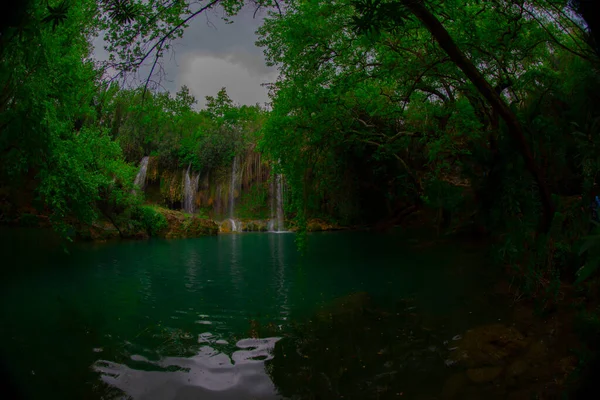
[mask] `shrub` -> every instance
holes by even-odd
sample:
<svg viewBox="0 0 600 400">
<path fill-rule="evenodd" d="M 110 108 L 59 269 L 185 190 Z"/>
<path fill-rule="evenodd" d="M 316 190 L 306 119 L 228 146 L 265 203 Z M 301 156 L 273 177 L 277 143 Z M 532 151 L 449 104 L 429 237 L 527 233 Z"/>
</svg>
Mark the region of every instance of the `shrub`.
<svg viewBox="0 0 600 400">
<path fill-rule="evenodd" d="M 132 220 L 136 222 L 141 226 L 139 227 L 143 229 L 151 236 L 157 236 L 160 232 L 166 228 L 168 224 L 165 216 L 158 211 L 154 208 L 149 206 L 138 206 L 133 210 L 132 215 Z"/>
</svg>

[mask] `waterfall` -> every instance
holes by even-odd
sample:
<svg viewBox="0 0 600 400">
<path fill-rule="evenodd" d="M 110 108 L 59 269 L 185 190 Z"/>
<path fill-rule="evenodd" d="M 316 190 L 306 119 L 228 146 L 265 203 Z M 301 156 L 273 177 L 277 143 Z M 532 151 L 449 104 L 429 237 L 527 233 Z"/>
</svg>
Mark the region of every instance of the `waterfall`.
<svg viewBox="0 0 600 400">
<path fill-rule="evenodd" d="M 236 220 L 232 218 L 229 219 L 229 220 L 231 228 L 231 232 L 237 232 L 241 231 L 241 224 L 239 227 L 238 224 L 237 225 Z"/>
<path fill-rule="evenodd" d="M 143 190 L 144 190 L 146 181 L 147 170 L 149 158 L 150 157 L 146 156 L 141 159 L 140 164 L 140 168 L 136 177 L 134 181 L 134 184 Z"/>
<path fill-rule="evenodd" d="M 234 219 L 235 201 L 235 192 L 237 184 L 238 157 L 235 155 L 232 165 L 231 178 L 229 198 L 229 213 L 230 219 Z"/>
<path fill-rule="evenodd" d="M 285 230 L 283 203 L 283 178 L 281 174 L 277 174 L 271 184 L 271 220 L 269 221 L 268 228 L 269 231 L 277 232 L 281 232 Z"/>
<path fill-rule="evenodd" d="M 277 205 L 275 192 L 276 190 L 275 186 L 276 184 L 275 180 L 271 180 L 269 187 L 270 189 L 270 201 L 271 205 L 270 220 L 268 221 L 267 228 L 269 232 L 275 231 L 276 208 L 276 203 Z"/>
<path fill-rule="evenodd" d="M 186 172 L 184 182 L 184 195 L 183 208 L 185 212 L 193 214 L 195 210 L 195 206 L 194 202 L 196 193 L 198 190 L 199 179 L 200 175 L 199 173 L 191 174 L 191 163 L 190 163 Z"/>
<path fill-rule="evenodd" d="M 277 173 L 276 188 L 276 207 L 277 227 L 277 231 L 285 231 L 284 223 L 283 200 L 283 192 L 282 175 Z"/>
<path fill-rule="evenodd" d="M 235 220 L 235 193 L 238 188 L 239 184 L 238 179 L 239 159 L 237 155 L 234 158 L 232 165 L 231 178 L 229 198 L 229 220 L 231 224 L 231 228 L 232 232 L 236 232 L 241 231 L 241 224 L 238 225 Z"/>
</svg>

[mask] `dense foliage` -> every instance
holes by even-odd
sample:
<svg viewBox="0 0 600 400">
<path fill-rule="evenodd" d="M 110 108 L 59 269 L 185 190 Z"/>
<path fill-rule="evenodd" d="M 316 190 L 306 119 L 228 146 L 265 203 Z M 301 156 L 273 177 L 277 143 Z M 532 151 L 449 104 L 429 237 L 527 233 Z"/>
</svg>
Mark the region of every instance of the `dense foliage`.
<svg viewBox="0 0 600 400">
<path fill-rule="evenodd" d="M 597 193 L 599 101 L 597 18 L 587 2 L 562 0 L 486 1 L 332 0 L 249 1 L 254 7 L 272 10 L 258 33 L 269 64 L 279 67 L 279 79 L 271 85 L 272 110 L 234 105 L 224 89 L 207 99 L 207 107 L 197 111 L 196 101 L 185 86 L 173 95 L 152 90 L 160 75 L 160 60 L 194 17 L 219 8 L 226 19 L 241 10 L 244 0 L 184 1 L 85 1 L 79 2 L 30 0 L 15 9 L 2 23 L 0 75 L 3 83 L 0 101 L 2 218 L 7 223 L 36 210 L 49 216 L 53 226 L 66 235 L 72 227 L 106 218 L 124 234 L 138 222 L 151 232 L 159 222 L 148 209 L 140 208 L 144 195 L 133 184 L 140 158 L 151 155 L 162 171 L 210 171 L 229 167 L 237 156 L 257 147 L 289 186 L 287 211 L 301 231 L 309 218 L 324 218 L 344 224 L 375 224 L 379 227 L 393 226 L 420 209 L 430 213 L 440 232 L 455 233 L 474 228 L 497 235 L 499 260 L 514 266 L 526 277 L 532 291 L 552 292 L 557 277 L 573 279 L 580 266 L 579 281 L 592 275 L 598 262 L 595 237 L 584 238 L 596 228 L 589 221 L 589 204 Z M 257 203 L 270 201 L 264 189 L 252 187 L 243 195 L 249 199 L 244 214 L 265 212 Z M 92 60 L 91 40 L 101 34 L 111 58 L 103 63 Z M 151 71 L 138 88 L 123 89 L 121 84 L 146 65 Z M 161 192 L 172 191 L 172 182 L 161 178 Z"/>
<path fill-rule="evenodd" d="M 408 205 L 426 205 L 438 211 L 439 226 L 454 232 L 470 221 L 502 236 L 500 257 L 532 277 L 532 283 L 547 288 L 555 276 L 573 274 L 570 255 L 589 228 L 588 205 L 595 194 L 598 169 L 597 139 L 598 103 L 598 59 L 584 25 L 565 2 L 549 1 L 432 2 L 340 1 L 293 1 L 284 17 L 273 14 L 259 31 L 268 61 L 280 67 L 281 76 L 273 87 L 273 111 L 265 126 L 264 148 L 273 158 L 284 160 L 282 166 L 295 195 L 297 211 L 302 215 L 313 200 L 328 206 L 329 210 L 353 219 L 369 217 L 369 210 L 379 210 L 378 218 L 401 216 Z"/>
<path fill-rule="evenodd" d="M 95 107 L 97 91 L 98 74 L 90 57 L 89 37 L 94 33 L 89 21 L 93 14 L 95 3 L 82 1 L 69 7 L 67 16 L 59 24 L 39 23 L 45 18 L 46 7 L 41 6 L 42 2 L 31 1 L 26 11 L 30 16 L 3 36 L 0 70 L 3 90 L 0 116 L 2 131 L 0 146 L 1 156 L 1 177 L 4 201 L 11 203 L 9 198 L 34 176 L 36 183 L 36 198 L 32 201 L 48 210 L 52 223 L 62 232 L 66 234 L 68 220 L 73 219 L 88 223 L 96 219 L 99 208 L 95 206 L 96 202 L 118 206 L 131 201 L 129 191 L 135 171 L 124 163 L 120 147 L 110 139 L 108 131 L 96 124 L 82 122 L 97 119 Z M 3 218 L 11 211 L 4 209 Z"/>
<path fill-rule="evenodd" d="M 42 2 L 33 0 L 23 4 L 22 9 L 2 25 L 0 76 L 2 80 L 2 94 L 0 100 L 0 125 L 2 132 L 0 143 L 0 202 L 2 206 L 0 221 L 9 222 L 34 212 L 48 215 L 51 224 L 65 237 L 70 236 L 74 227 L 91 224 L 100 219 L 107 219 L 126 237 L 131 226 L 129 220 L 138 216 L 148 226 L 149 214 L 138 207 L 143 200 L 140 191 L 133 190 L 138 161 L 145 155 L 154 155 L 166 169 L 192 164 L 196 170 L 228 164 L 246 142 L 253 140 L 264 113 L 259 107 L 235 106 L 223 90 L 208 99 L 208 108 L 199 112 L 192 108 L 196 101 L 185 86 L 175 94 L 146 92 L 145 88 L 125 90 L 104 81 L 106 66 L 93 61 L 90 44 L 99 27 L 115 34 L 132 22 L 123 23 L 121 16 L 105 12 L 110 2 L 83 1 L 78 2 Z"/>
</svg>

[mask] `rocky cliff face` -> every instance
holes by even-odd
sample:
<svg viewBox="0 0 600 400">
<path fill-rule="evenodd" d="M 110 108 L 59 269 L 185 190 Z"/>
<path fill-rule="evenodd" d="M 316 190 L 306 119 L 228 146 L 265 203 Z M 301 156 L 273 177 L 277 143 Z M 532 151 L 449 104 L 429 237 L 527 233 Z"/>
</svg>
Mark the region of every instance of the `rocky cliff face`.
<svg viewBox="0 0 600 400">
<path fill-rule="evenodd" d="M 150 157 L 148 162 L 145 186 L 146 202 L 160 205 L 174 210 L 183 210 L 189 213 L 205 215 L 218 220 L 233 218 L 258 219 L 270 219 L 272 210 L 271 201 L 277 197 L 272 184 L 271 169 L 256 151 L 251 149 L 233 159 L 232 165 L 198 171 L 188 168 L 176 169 L 161 167 L 156 157 Z M 193 185 L 187 185 L 186 182 L 198 183 Z"/>
</svg>

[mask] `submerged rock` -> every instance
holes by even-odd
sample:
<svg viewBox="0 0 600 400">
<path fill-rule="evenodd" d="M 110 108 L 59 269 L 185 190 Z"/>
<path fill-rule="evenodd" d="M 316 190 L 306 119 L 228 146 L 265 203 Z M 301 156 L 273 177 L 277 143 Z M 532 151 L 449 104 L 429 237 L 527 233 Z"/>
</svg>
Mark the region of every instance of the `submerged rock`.
<svg viewBox="0 0 600 400">
<path fill-rule="evenodd" d="M 485 383 L 490 382 L 494 380 L 500 376 L 503 370 L 503 367 L 484 367 L 480 368 L 476 368 L 467 370 L 466 373 L 467 377 L 474 383 Z"/>
<path fill-rule="evenodd" d="M 432 369 L 435 364 L 440 372 L 444 370 L 439 364 L 439 355 L 431 351 L 432 339 L 426 331 L 422 330 L 417 318 L 402 312 L 393 313 L 379 309 L 367 292 L 356 292 L 335 299 L 323 305 L 316 314 L 303 321 L 293 322 L 292 329 L 275 347 L 275 357 L 267 365 L 267 370 L 283 397 L 297 399 L 341 399 L 372 400 L 394 398 L 431 398 L 422 395 L 439 394 L 440 385 L 436 385 L 439 375 L 432 377 Z M 426 381 L 423 386 L 413 380 Z M 436 383 L 431 384 L 433 378 Z"/>
<path fill-rule="evenodd" d="M 448 378 L 444 384 L 442 391 L 442 399 L 446 400 L 450 400 L 458 398 L 458 394 L 467 386 L 469 382 L 467 376 L 463 372 L 454 374 Z"/>
<path fill-rule="evenodd" d="M 518 359 L 511 363 L 507 369 L 506 374 L 508 379 L 518 377 L 524 374 L 529 368 L 529 364 L 526 360 L 521 358 L 522 359 Z"/>
<path fill-rule="evenodd" d="M 543 361 L 548 355 L 548 347 L 544 340 L 539 340 L 533 341 L 524 357 L 530 362 L 535 363 L 539 363 Z"/>
<path fill-rule="evenodd" d="M 368 293 L 364 292 L 357 292 L 336 299 L 322 307 L 316 314 L 316 318 L 319 320 L 326 320 L 353 317 L 351 316 L 362 314 L 370 305 L 371 299 Z"/>
<path fill-rule="evenodd" d="M 577 359 L 567 351 L 556 346 L 549 336 L 530 335 L 528 340 L 515 327 L 508 327 L 501 324 L 494 324 L 477 327 L 466 332 L 461 339 L 452 344 L 457 346 L 450 356 L 456 365 L 466 367 L 466 376 L 471 384 L 453 391 L 455 383 L 449 379 L 443 393 L 443 398 L 487 398 L 502 398 L 527 399 L 534 395 L 543 398 L 556 398 L 564 389 L 577 364 Z M 562 337 L 562 341 L 568 341 L 567 337 Z M 506 392 L 507 388 L 511 390 L 510 394 Z M 460 378 L 452 378 L 459 382 Z M 544 329 L 538 328 L 543 334 Z"/>
<path fill-rule="evenodd" d="M 451 354 L 451 360 L 470 368 L 489 366 L 501 366 L 506 364 L 508 358 L 522 351 L 527 345 L 525 338 L 521 333 L 514 328 L 505 326 L 501 324 L 493 324 L 475 328 L 466 332 L 462 339 L 456 342 L 457 349 Z"/>
</svg>

